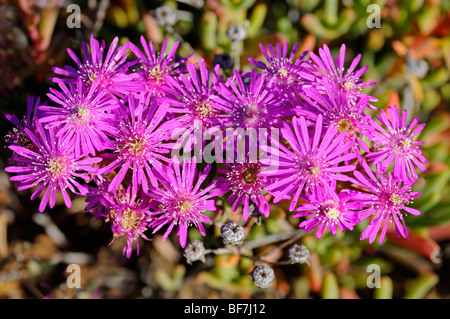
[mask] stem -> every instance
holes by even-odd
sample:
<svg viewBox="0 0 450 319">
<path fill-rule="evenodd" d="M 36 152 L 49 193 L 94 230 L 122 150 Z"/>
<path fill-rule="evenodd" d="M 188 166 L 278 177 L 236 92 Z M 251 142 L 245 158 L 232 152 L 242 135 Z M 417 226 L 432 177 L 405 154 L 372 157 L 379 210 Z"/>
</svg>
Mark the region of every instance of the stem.
<svg viewBox="0 0 450 319">
<path fill-rule="evenodd" d="M 247 242 L 238 246 L 233 246 L 215 249 L 209 249 L 205 250 L 205 254 L 212 253 L 216 255 L 227 254 L 236 254 L 244 258 L 248 258 L 255 261 L 259 261 L 264 262 L 268 264 L 275 265 L 285 265 L 290 264 L 290 261 L 271 262 L 264 260 L 264 257 L 275 251 L 284 247 L 294 242 L 302 237 L 307 233 L 300 229 L 290 232 L 270 235 L 263 238 Z M 252 256 L 241 253 L 241 250 L 251 250 L 263 246 L 282 241 L 288 241 L 284 243 L 261 256 Z"/>
<path fill-rule="evenodd" d="M 9 253 L 7 237 L 7 225 L 8 219 L 5 213 L 1 211 L 0 216 L 0 258 L 5 258 L 7 257 Z"/>
<path fill-rule="evenodd" d="M 290 239 L 286 241 L 280 245 L 272 249 L 266 253 L 261 256 L 262 257 L 264 257 L 273 253 L 293 243 L 304 235 L 304 234 L 303 230 L 302 232 L 298 232 Z"/>
<path fill-rule="evenodd" d="M 92 32 L 96 37 L 103 24 L 106 14 L 106 12 L 109 7 L 110 3 L 109 0 L 101 0 L 99 5 L 98 6 L 95 22 L 92 28 Z"/>
<path fill-rule="evenodd" d="M 240 54 L 239 45 L 239 41 L 232 41 L 231 46 L 231 50 L 233 51 L 234 55 L 234 68 L 240 72 Z"/>
<path fill-rule="evenodd" d="M 302 237 L 307 233 L 300 229 L 291 232 L 276 234 L 270 235 L 263 238 L 247 242 L 242 246 L 248 248 L 246 249 L 251 249 L 258 248 L 258 247 L 281 241 L 287 240 L 296 236 L 297 236 L 297 240 L 298 239 Z"/>
</svg>

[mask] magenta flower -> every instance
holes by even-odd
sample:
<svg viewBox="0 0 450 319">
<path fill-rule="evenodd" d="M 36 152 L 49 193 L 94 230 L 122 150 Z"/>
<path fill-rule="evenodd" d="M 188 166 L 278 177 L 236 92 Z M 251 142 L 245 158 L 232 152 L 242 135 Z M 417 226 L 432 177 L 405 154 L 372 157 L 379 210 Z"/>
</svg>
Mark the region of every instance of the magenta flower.
<svg viewBox="0 0 450 319">
<path fill-rule="evenodd" d="M 323 84 L 326 94 L 322 94 L 314 87 L 305 88 L 300 94 L 306 103 L 299 107 L 297 114 L 302 115 L 306 118 L 314 122 L 320 113 L 323 117 L 323 124 L 326 126 L 336 126 L 340 132 L 346 132 L 345 142 L 352 142 L 352 150 L 360 159 L 360 148 L 369 153 L 368 145 L 360 138 L 367 136 L 372 129 L 367 123 L 371 115 L 366 115 L 364 111 L 368 105 L 368 96 L 357 97 L 355 101 L 351 102 L 342 91 L 338 90 L 334 82 L 324 78 Z"/>
<path fill-rule="evenodd" d="M 87 203 L 84 211 L 88 211 L 98 219 L 102 218 L 106 218 L 109 216 L 111 207 L 114 203 L 114 193 L 108 191 L 109 182 L 107 178 L 102 175 L 97 174 L 93 176 L 92 182 L 94 182 L 94 185 L 87 185 L 88 192 L 87 192 L 85 201 Z"/>
<path fill-rule="evenodd" d="M 149 41 L 147 45 L 145 38 L 141 36 L 140 41 L 144 51 L 143 53 L 137 46 L 130 42 L 130 48 L 140 61 L 140 68 L 137 74 L 139 78 L 139 81 L 143 83 L 143 90 L 145 94 L 157 97 L 164 96 L 166 91 L 164 89 L 167 84 L 167 79 L 184 71 L 180 66 L 191 56 L 189 56 L 177 61 L 175 55 L 179 45 L 179 42 L 175 42 L 167 55 L 165 53 L 167 46 L 168 40 L 166 37 L 161 46 L 160 52 L 156 52 L 153 42 Z"/>
<path fill-rule="evenodd" d="M 265 74 L 258 75 L 254 69 L 250 74 L 249 85 L 244 85 L 243 76 L 236 70 L 234 70 L 234 77 L 230 78 L 227 85 L 220 83 L 217 89 L 218 95 L 213 97 L 213 102 L 212 106 L 217 109 L 223 112 L 217 116 L 221 123 L 216 127 L 221 129 L 226 128 L 231 128 L 236 129 L 240 128 L 245 129 L 252 128 L 256 129 L 261 128 L 271 128 L 274 126 L 281 126 L 283 122 L 281 119 L 286 118 L 292 115 L 292 110 L 284 106 L 285 100 L 273 91 L 268 88 L 265 80 L 267 75 Z"/>
<path fill-rule="evenodd" d="M 108 174 L 117 169 L 119 169 L 117 173 L 109 184 L 108 191 L 112 191 L 118 188 L 120 184 L 124 181 L 125 176 L 131 169 L 131 181 L 133 194 L 137 194 L 138 188 L 141 184 L 144 192 L 148 192 L 148 179 L 154 187 L 158 187 L 158 183 L 154 173 L 157 171 L 163 175 L 164 173 L 164 168 L 162 163 L 171 161 L 164 155 L 169 153 L 170 144 L 164 144 L 163 141 L 170 137 L 168 131 L 172 127 L 170 120 L 160 124 L 165 117 L 168 105 L 164 103 L 160 106 L 155 100 L 145 99 L 144 95 L 140 95 L 138 100 L 130 94 L 128 97 L 128 103 L 117 109 L 120 120 L 116 127 L 116 131 L 113 135 L 114 140 L 112 144 L 113 153 L 103 153 L 102 156 L 111 160 L 110 164 L 101 168 L 98 172 L 100 174 Z"/>
<path fill-rule="evenodd" d="M 123 254 L 129 259 L 131 256 L 133 243 L 136 242 L 136 252 L 139 256 L 139 246 L 138 239 L 142 238 L 146 240 L 150 240 L 144 233 L 149 229 L 149 225 L 152 220 L 152 210 L 158 205 L 152 198 L 141 192 L 137 195 L 132 194 L 129 189 L 132 187 L 127 187 L 126 191 L 120 187 L 114 194 L 113 197 L 112 204 L 109 208 L 109 215 L 107 219 L 111 224 L 113 235 L 114 233 L 113 241 L 120 236 L 126 236 L 127 242 L 123 250 Z"/>
<path fill-rule="evenodd" d="M 363 220 L 374 214 L 374 216 L 367 227 L 361 235 L 361 240 L 368 238 L 370 243 L 374 241 L 380 229 L 381 231 L 379 242 L 381 245 L 384 240 L 389 222 L 393 221 L 398 235 L 408 239 L 407 229 L 404 218 L 405 213 L 409 213 L 413 215 L 420 215 L 419 211 L 413 208 L 405 206 L 421 195 L 419 193 L 411 191 L 411 182 L 405 183 L 400 179 L 389 173 L 385 172 L 382 168 L 381 164 L 376 164 L 376 176 L 367 163 L 363 162 L 361 164 L 366 174 L 354 170 L 354 176 L 357 178 L 351 180 L 357 185 L 366 188 L 368 193 L 361 195 L 360 199 L 362 203 L 366 208 L 359 212 L 359 219 Z M 384 222 L 384 226 L 380 225 Z"/>
<path fill-rule="evenodd" d="M 324 45 L 323 48 L 319 48 L 319 56 L 310 51 L 310 56 L 317 68 L 315 81 L 320 83 L 322 82 L 321 78 L 328 78 L 336 84 L 339 90 L 343 92 L 348 99 L 348 100 L 353 101 L 358 97 L 367 96 L 370 102 L 374 102 L 378 100 L 361 92 L 361 89 L 375 84 L 377 82 L 371 81 L 367 82 L 363 82 L 361 78 L 368 68 L 368 65 L 356 70 L 356 68 L 361 59 L 361 54 L 358 54 L 351 63 L 349 68 L 345 71 L 344 65 L 346 48 L 344 43 L 341 45 L 339 56 L 336 56 L 334 60 L 327 45 Z M 376 108 L 368 103 L 369 108 L 376 110 Z"/>
<path fill-rule="evenodd" d="M 406 182 L 412 179 L 417 179 L 416 166 L 423 171 L 428 171 L 424 165 L 427 161 L 419 147 L 424 143 L 421 141 L 414 141 L 416 135 L 422 131 L 425 125 L 424 123 L 417 126 L 419 119 L 415 118 L 408 126 L 406 125 L 407 115 L 407 110 L 403 110 L 400 116 L 398 106 L 388 107 L 388 114 L 382 109 L 381 116 L 375 115 L 376 118 L 381 122 L 382 126 L 372 119 L 369 120 L 369 125 L 374 128 L 369 135 L 369 140 L 374 142 L 375 151 L 365 155 L 372 165 L 380 162 L 385 170 L 393 161 L 393 175 L 401 179 Z"/>
<path fill-rule="evenodd" d="M 214 197 L 218 195 L 217 187 L 214 182 L 202 189 L 200 187 L 207 177 L 211 169 L 211 165 L 207 165 L 205 169 L 197 174 L 196 161 L 194 157 L 189 163 L 186 159 L 181 163 L 174 159 L 171 165 L 169 165 L 164 174 L 158 179 L 161 184 L 159 188 L 151 188 L 148 194 L 161 204 L 155 209 L 154 219 L 149 225 L 154 228 L 153 234 L 164 226 L 168 226 L 163 236 L 163 242 L 171 232 L 176 225 L 181 247 L 185 247 L 187 239 L 188 226 L 193 225 L 199 229 L 200 233 L 204 236 L 206 235 L 205 229 L 202 223 L 211 223 L 210 218 L 203 213 L 207 210 L 212 211 L 216 210 Z"/>
<path fill-rule="evenodd" d="M 353 230 L 353 226 L 359 221 L 358 216 L 358 211 L 363 208 L 358 197 L 359 192 L 345 189 L 336 194 L 335 190 L 330 190 L 323 192 L 318 192 L 316 197 L 307 199 L 308 203 L 304 203 L 299 207 L 294 210 L 299 212 L 293 216 L 297 218 L 302 217 L 309 217 L 308 219 L 301 222 L 299 226 L 301 228 L 308 232 L 318 227 L 317 232 L 317 238 L 321 238 L 324 231 L 327 227 L 329 232 L 336 236 L 338 228 L 342 232 L 348 230 Z"/>
<path fill-rule="evenodd" d="M 128 69 L 132 66 L 136 64 L 138 60 L 127 62 L 129 43 L 118 47 L 119 38 L 115 37 L 108 50 L 104 58 L 105 43 L 102 39 L 101 45 L 91 34 L 90 41 L 90 51 L 88 45 L 83 40 L 82 47 L 84 58 L 82 62 L 71 49 L 66 49 L 69 55 L 77 65 L 77 69 L 67 65 L 63 69 L 58 67 L 52 68 L 55 74 L 64 76 L 64 78 L 59 78 L 55 77 L 51 79 L 55 82 L 61 81 L 65 83 L 75 82 L 77 78 L 81 78 L 84 85 L 90 87 L 96 78 L 100 78 L 98 85 L 99 88 L 103 88 L 109 92 L 125 95 L 129 92 L 134 92 L 140 89 L 135 81 L 132 81 L 132 76 L 127 74 Z"/>
<path fill-rule="evenodd" d="M 249 62 L 255 66 L 263 70 L 267 75 L 267 80 L 272 80 L 274 88 L 283 94 L 287 94 L 289 98 L 295 97 L 302 88 L 304 83 L 310 83 L 315 79 L 312 75 L 312 69 L 307 61 L 303 61 L 309 51 L 304 51 L 296 60 L 295 57 L 298 47 L 298 43 L 295 43 L 288 58 L 289 47 L 289 43 L 285 42 L 282 48 L 280 43 L 276 44 L 275 51 L 271 44 L 268 44 L 267 50 L 262 44 L 258 45 L 268 64 L 258 61 L 251 57 L 248 58 Z"/>
<path fill-rule="evenodd" d="M 28 96 L 27 103 L 27 114 L 20 120 L 15 114 L 11 114 L 5 113 L 5 117 L 15 126 L 5 137 L 5 142 L 10 145 L 16 145 L 20 146 L 36 151 L 33 143 L 25 132 L 25 128 L 26 128 L 35 133 L 36 129 L 35 121 L 39 119 L 40 115 L 40 112 L 38 108 L 41 105 L 39 97 L 35 98 L 31 96 Z M 14 164 L 16 155 L 13 154 L 10 159 L 10 164 Z M 42 103 L 46 105 L 46 102 Z"/>
<path fill-rule="evenodd" d="M 183 129 L 190 131 L 196 128 L 208 128 L 219 112 L 212 107 L 211 98 L 215 93 L 216 86 L 222 81 L 222 76 L 219 76 L 220 67 L 217 65 L 215 69 L 211 72 L 207 67 L 204 60 L 200 60 L 198 72 L 194 63 L 187 63 L 188 76 L 181 74 L 176 77 L 167 77 L 168 86 L 166 99 L 170 105 L 168 112 L 179 115 L 177 118 L 181 124 Z"/>
<path fill-rule="evenodd" d="M 108 147 L 110 142 L 109 137 L 113 135 L 116 130 L 113 124 L 115 120 L 115 114 L 111 112 L 118 107 L 118 103 L 113 99 L 103 90 L 98 90 L 98 86 L 100 82 L 100 78 L 96 79 L 89 88 L 83 87 L 82 79 L 78 78 L 75 83 L 68 83 L 67 86 L 61 82 L 58 83 L 61 91 L 50 88 L 49 98 L 60 106 L 41 106 L 39 110 L 43 111 L 39 122 L 47 123 L 46 127 L 55 127 L 60 126 L 57 134 L 61 138 L 61 142 L 74 150 L 76 157 L 92 155 L 96 155 L 96 151 L 101 151 Z"/>
<path fill-rule="evenodd" d="M 249 208 L 252 202 L 254 203 L 259 211 L 267 218 L 270 213 L 269 203 L 263 193 L 265 188 L 269 183 L 269 177 L 261 175 L 261 163 L 235 162 L 237 163 L 225 163 L 227 169 L 218 169 L 218 173 L 224 174 L 222 175 L 217 182 L 217 187 L 223 191 L 223 193 L 231 192 L 227 200 L 227 204 L 232 204 L 232 211 L 235 212 L 241 203 L 243 206 L 243 220 L 246 221 L 249 216 Z"/>
<path fill-rule="evenodd" d="M 294 131 L 287 122 L 281 130 L 281 137 L 285 139 L 293 150 L 289 149 L 280 143 L 279 148 L 280 150 L 278 164 L 269 166 L 263 168 L 263 174 L 274 177 L 278 180 L 265 188 L 269 192 L 279 191 L 274 198 L 274 203 L 283 199 L 287 195 L 293 195 L 289 208 L 292 212 L 295 208 L 298 200 L 304 190 L 307 196 L 314 198 L 319 191 L 330 189 L 333 182 L 337 180 L 345 181 L 350 180 L 348 176 L 342 173 L 353 171 L 356 165 L 343 165 L 339 166 L 340 163 L 355 158 L 356 155 L 348 152 L 351 143 L 345 141 L 346 132 L 339 133 L 336 127 L 330 126 L 322 136 L 323 122 L 323 116 L 319 114 L 313 130 L 309 131 L 304 117 L 292 117 L 292 124 Z M 311 140 L 310 133 L 314 134 Z"/>
<path fill-rule="evenodd" d="M 213 108 L 213 104 L 210 99 L 215 93 L 216 87 L 222 80 L 222 76 L 219 76 L 220 67 L 216 66 L 214 70 L 210 71 L 207 67 L 204 60 L 200 60 L 198 71 L 194 63 L 187 63 L 188 76 L 181 74 L 175 77 L 170 76 L 166 77 L 167 83 L 165 86 L 166 95 L 164 100 L 171 106 L 168 110 L 169 118 L 176 118 L 179 123 L 172 133 L 173 138 L 180 136 L 176 145 L 183 146 L 183 152 L 189 152 L 198 141 L 200 133 L 203 136 L 203 130 L 209 130 L 213 124 L 218 124 L 217 117 L 219 111 Z M 202 146 L 204 149 L 206 139 L 202 137 Z"/>
<path fill-rule="evenodd" d="M 44 190 L 44 194 L 39 206 L 39 211 L 43 212 L 48 202 L 51 209 L 54 207 L 56 200 L 56 192 L 60 191 L 67 207 L 71 207 L 71 201 L 67 189 L 69 189 L 72 193 L 84 195 L 87 193 L 87 188 L 75 179 L 80 178 L 84 180 L 89 180 L 89 173 L 94 173 L 97 169 L 92 165 L 100 162 L 102 158 L 88 158 L 82 159 L 75 156 L 61 140 L 56 137 L 54 129 L 45 130 L 40 123 L 36 120 L 36 134 L 27 128 L 23 128 L 25 132 L 34 145 L 34 148 L 28 148 L 17 145 L 10 145 L 9 147 L 16 155 L 17 166 L 10 166 L 5 168 L 5 171 L 18 174 L 9 180 L 18 182 L 18 189 L 23 190 L 38 186 L 31 196 L 31 200 L 35 200 Z"/>
</svg>

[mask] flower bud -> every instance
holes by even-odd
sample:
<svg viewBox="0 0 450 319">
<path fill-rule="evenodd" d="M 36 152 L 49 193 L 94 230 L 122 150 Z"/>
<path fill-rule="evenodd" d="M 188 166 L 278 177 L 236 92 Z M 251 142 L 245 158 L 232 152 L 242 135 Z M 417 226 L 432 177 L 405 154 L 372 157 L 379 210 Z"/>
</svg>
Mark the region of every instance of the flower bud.
<svg viewBox="0 0 450 319">
<path fill-rule="evenodd" d="M 203 262 L 205 262 L 205 249 L 202 241 L 196 240 L 194 240 L 189 242 L 186 246 L 184 250 L 184 256 L 186 259 L 188 264 L 192 264 L 192 262 L 199 260 Z"/>
<path fill-rule="evenodd" d="M 261 264 L 262 265 L 257 265 L 255 266 L 250 274 L 250 276 L 255 285 L 260 288 L 268 288 L 273 282 L 275 278 L 275 275 L 273 269 L 267 265 Z"/>
</svg>

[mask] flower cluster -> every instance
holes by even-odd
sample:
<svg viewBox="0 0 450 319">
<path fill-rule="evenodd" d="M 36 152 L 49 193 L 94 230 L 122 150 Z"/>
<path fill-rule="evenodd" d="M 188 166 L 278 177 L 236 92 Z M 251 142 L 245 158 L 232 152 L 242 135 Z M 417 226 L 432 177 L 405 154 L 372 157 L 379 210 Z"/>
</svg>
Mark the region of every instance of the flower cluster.
<svg viewBox="0 0 450 319">
<path fill-rule="evenodd" d="M 426 171 L 426 161 L 415 138 L 425 126 L 415 119 L 407 125 L 407 112 L 394 105 L 372 117 L 368 111 L 377 111 L 372 104 L 376 99 L 363 93 L 362 88 L 375 84 L 361 80 L 367 67 L 358 68 L 359 55 L 345 68 L 345 45 L 341 47 L 339 56 L 333 57 L 325 44 L 318 53 L 308 52 L 297 54 L 298 44 L 289 52 L 289 43 L 261 46 L 263 62 L 250 57 L 251 72 L 235 71 L 229 76 L 217 65 L 209 67 L 203 59 L 193 63 L 190 56 L 179 59 L 177 42 L 168 50 L 168 39 L 164 40 L 159 51 L 142 37 L 141 48 L 130 42 L 120 46 L 117 37 L 105 52 L 105 43 L 91 37 L 90 42 L 82 44 L 83 60 L 68 49 L 76 67 L 54 68 L 54 87 L 48 90 L 49 103 L 29 97 L 27 115 L 21 121 L 17 116 L 5 114 L 15 127 L 5 139 L 13 153 L 6 171 L 13 174 L 11 180 L 16 181 L 19 189 L 34 189 L 30 199 L 40 199 L 39 211 L 54 207 L 57 193 L 61 193 L 67 207 L 74 195 L 86 196 L 86 210 L 110 223 L 114 238 L 126 236 L 124 254 L 130 258 L 134 243 L 139 254 L 138 240 L 162 230 L 164 241 L 175 228 L 181 246 L 186 247 L 189 227 L 196 227 L 203 236 L 220 199 L 245 221 L 258 214 L 269 216 L 272 205 L 284 200 L 305 231 L 316 231 L 319 238 L 326 230 L 335 235 L 338 231 L 348 231 L 365 219 L 371 220 L 361 237 L 373 242 L 379 233 L 382 244 L 389 223 L 393 222 L 399 236 L 408 237 L 404 215 L 421 213 L 408 205 L 421 194 L 411 190 L 418 177 L 416 169 Z"/>
</svg>

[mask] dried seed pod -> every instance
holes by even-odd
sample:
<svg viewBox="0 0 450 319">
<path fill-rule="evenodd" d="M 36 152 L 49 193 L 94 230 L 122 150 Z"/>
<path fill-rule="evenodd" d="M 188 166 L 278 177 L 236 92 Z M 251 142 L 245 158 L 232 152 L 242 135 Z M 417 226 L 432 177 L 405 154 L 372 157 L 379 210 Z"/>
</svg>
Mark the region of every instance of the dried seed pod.
<svg viewBox="0 0 450 319">
<path fill-rule="evenodd" d="M 272 268 L 264 264 L 260 264 L 262 265 L 257 265 L 255 266 L 250 274 L 250 276 L 255 285 L 260 288 L 268 288 L 273 282 L 275 278 L 275 276 L 274 272 Z"/>
<path fill-rule="evenodd" d="M 188 243 L 184 250 L 184 256 L 186 259 L 188 264 L 192 264 L 192 262 L 199 260 L 203 262 L 205 262 L 205 249 L 202 241 L 197 240 L 193 240 Z"/>
<path fill-rule="evenodd" d="M 244 40 L 247 36 L 247 32 L 245 27 L 244 26 L 239 24 L 237 24 L 230 26 L 230 27 L 227 31 L 227 35 L 233 42 L 236 41 L 240 41 Z"/>
<path fill-rule="evenodd" d="M 234 222 L 229 222 L 226 223 L 221 227 L 220 231 L 226 245 L 233 245 L 237 244 L 242 243 L 244 238 L 245 234 L 244 228 L 240 225 Z"/>
<path fill-rule="evenodd" d="M 305 263 L 309 264 L 310 257 L 310 253 L 307 247 L 303 245 L 298 244 L 294 244 L 289 248 L 288 253 L 288 257 L 291 263 L 298 263 L 302 264 Z"/>
<path fill-rule="evenodd" d="M 154 15 L 156 21 L 159 25 L 166 26 L 170 26 L 174 25 L 177 21 L 177 14 L 175 9 L 169 6 L 165 5 L 160 7 L 159 7 L 155 10 Z"/>
</svg>

